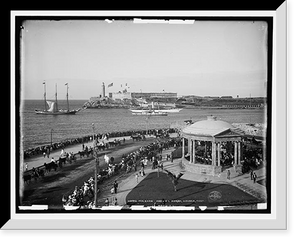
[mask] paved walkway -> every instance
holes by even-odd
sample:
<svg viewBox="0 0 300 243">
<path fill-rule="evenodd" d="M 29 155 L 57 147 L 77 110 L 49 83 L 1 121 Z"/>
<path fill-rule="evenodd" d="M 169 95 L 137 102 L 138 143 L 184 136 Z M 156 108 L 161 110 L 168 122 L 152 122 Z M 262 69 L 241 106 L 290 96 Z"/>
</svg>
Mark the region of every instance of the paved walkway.
<svg viewBox="0 0 300 243">
<path fill-rule="evenodd" d="M 239 175 L 235 172 L 233 168 L 230 168 L 231 174 L 230 180 L 227 179 L 227 170 L 223 171 L 223 172 L 216 176 L 192 173 L 184 170 L 180 165 L 181 159 L 175 159 L 172 164 L 170 161 L 163 160 L 164 164 L 164 168 L 170 171 L 175 174 L 179 174 L 177 173 L 182 172 L 185 174 L 181 177 L 183 179 L 200 182 L 213 183 L 230 184 L 257 198 L 262 200 L 266 200 L 266 187 L 258 183 L 254 183 L 250 178 L 250 174 Z M 108 198 L 110 203 L 112 204 L 116 198 L 119 206 L 126 205 L 126 198 L 130 191 L 134 189 L 148 174 L 158 170 L 151 170 L 152 165 L 150 162 L 144 170 L 147 175 L 143 177 L 138 176 L 138 183 L 135 177 L 136 173 L 127 174 L 116 177 L 119 185 L 118 192 L 117 194 L 111 194 L 111 188 L 113 188 L 113 180 L 111 183 L 107 184 L 105 188 L 102 188 L 100 196 L 98 200 L 98 205 L 103 206 L 106 198 Z M 255 171 L 257 175 L 257 181 L 265 179 L 265 168 L 262 168 Z M 165 158 L 166 154 L 170 154 L 174 150 L 163 150 L 163 158 Z"/>
<path fill-rule="evenodd" d="M 23 168 L 25 168 L 25 165 L 27 162 L 28 170 L 32 169 L 32 167 L 37 167 L 43 165 L 44 163 L 48 163 L 50 162 L 52 157 L 56 160 L 58 160 L 61 153 L 61 149 L 57 149 L 59 150 L 52 151 L 49 156 L 49 159 L 46 155 L 45 157 L 42 155 L 37 155 L 31 158 L 25 159 L 24 162 Z M 70 152 L 77 153 L 83 150 L 82 147 L 82 143 L 68 146 L 63 150 L 68 153 Z M 111 138 L 109 139 L 104 141 L 107 142 L 114 141 L 114 139 L 118 139 L 123 140 L 124 137 L 126 139 L 124 140 L 129 140 L 131 139 L 130 136 L 127 136 L 123 137 Z M 89 141 L 83 144 L 88 147 L 93 146 L 93 141 Z"/>
</svg>

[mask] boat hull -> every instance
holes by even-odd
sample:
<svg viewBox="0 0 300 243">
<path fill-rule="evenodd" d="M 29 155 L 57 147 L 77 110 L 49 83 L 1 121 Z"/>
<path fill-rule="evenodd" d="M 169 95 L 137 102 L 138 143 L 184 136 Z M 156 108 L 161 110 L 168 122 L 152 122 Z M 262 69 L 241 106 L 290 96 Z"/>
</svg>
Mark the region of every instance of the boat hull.
<svg viewBox="0 0 300 243">
<path fill-rule="evenodd" d="M 156 112 L 167 113 L 177 113 L 181 111 L 183 109 L 162 109 L 160 110 L 158 109 L 153 110 Z M 131 112 L 136 113 L 143 113 L 148 111 L 146 110 L 138 109 L 136 110 L 130 109 Z"/>
<path fill-rule="evenodd" d="M 41 110 L 35 110 L 36 115 L 37 114 L 44 115 L 74 115 L 80 110 L 63 111 L 63 110 L 61 111 L 53 112 Z"/>
<path fill-rule="evenodd" d="M 132 112 L 132 115 L 139 116 L 166 116 L 169 114 L 165 112 Z"/>
</svg>

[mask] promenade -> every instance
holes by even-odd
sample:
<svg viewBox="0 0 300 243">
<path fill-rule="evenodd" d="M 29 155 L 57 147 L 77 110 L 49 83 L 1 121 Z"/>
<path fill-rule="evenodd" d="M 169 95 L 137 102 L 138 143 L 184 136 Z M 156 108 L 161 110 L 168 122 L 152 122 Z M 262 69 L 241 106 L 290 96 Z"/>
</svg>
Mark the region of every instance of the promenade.
<svg viewBox="0 0 300 243">
<path fill-rule="evenodd" d="M 250 174 L 246 174 L 240 175 L 236 174 L 233 168 L 228 168 L 231 172 L 231 178 L 227 180 L 227 169 L 215 176 L 203 174 L 198 174 L 186 171 L 181 167 L 181 158 L 176 159 L 172 162 L 166 159 L 166 155 L 171 153 L 175 148 L 162 151 L 163 162 L 164 168 L 176 175 L 182 171 L 183 175 L 179 180 L 178 188 L 180 192 L 175 192 L 171 197 L 177 197 L 179 193 L 190 194 L 197 194 L 203 196 L 201 189 L 193 188 L 184 186 L 187 182 L 193 186 L 193 182 L 205 184 L 209 187 L 215 187 L 218 183 L 220 186 L 219 191 L 226 185 L 234 186 L 231 189 L 225 186 L 227 191 L 223 190 L 224 196 L 230 194 L 233 200 L 239 201 L 240 199 L 236 188 L 245 193 L 252 196 L 252 201 L 256 198 L 255 202 L 262 202 L 266 201 L 266 189 L 264 185 L 266 174 L 264 167 L 254 171 L 258 175 L 256 184 L 250 178 Z M 166 178 L 166 172 L 159 172 L 162 176 L 157 181 L 156 176 L 157 169 L 152 170 L 152 163 L 149 161 L 144 170 L 146 175 L 136 177 L 137 172 L 122 173 L 115 176 L 99 186 L 100 191 L 98 195 L 98 200 L 97 205 L 103 207 L 107 198 L 112 206 L 117 199 L 117 204 L 121 207 L 128 205 L 127 198 L 128 194 L 134 191 L 137 192 L 137 188 L 145 187 L 144 179 L 152 172 L 147 181 L 159 186 L 160 183 L 165 183 L 170 188 L 166 190 L 167 187 L 160 189 L 150 189 L 149 193 L 158 193 L 163 199 L 165 194 L 174 193 L 172 187 L 172 182 Z M 89 177 L 93 175 L 94 165 L 93 161 L 86 162 L 69 166 L 61 171 L 47 176 L 47 181 L 52 183 L 44 184 L 40 182 L 31 184 L 28 189 L 33 188 L 38 188 L 32 198 L 28 198 L 27 201 L 30 202 L 36 197 L 50 197 L 49 192 L 51 188 L 56 188 L 55 193 L 60 196 L 47 201 L 47 204 L 56 205 L 59 198 L 63 195 L 67 195 L 72 191 L 75 186 L 81 186 Z M 127 154 L 130 151 L 136 150 L 140 146 L 142 146 L 155 140 L 148 140 L 143 142 L 143 145 L 138 142 L 132 142 L 130 137 L 116 138 L 119 139 L 125 138 L 125 147 L 119 148 L 117 147 L 107 151 L 108 155 L 118 158 L 123 154 Z M 28 164 L 28 169 L 41 165 L 45 162 L 49 163 L 52 156 L 56 159 L 60 156 L 61 150 L 57 150 L 51 154 L 48 158 L 41 155 L 25 160 Z M 82 144 L 65 147 L 65 152 L 70 152 L 77 153 L 82 150 Z M 117 194 L 112 194 L 111 191 L 115 179 L 119 185 Z M 83 145 L 87 146 L 92 146 L 92 141 Z M 52 182 L 51 179 L 54 175 L 56 179 Z M 143 196 L 136 196 L 142 200 Z M 113 141 L 115 138 L 113 138 L 107 141 Z M 205 191 L 211 191 L 208 187 Z M 163 176 L 166 180 L 162 182 Z M 114 207 L 108 207 L 111 209 Z"/>
<path fill-rule="evenodd" d="M 179 179 L 179 186 L 180 184 L 180 180 L 184 179 L 190 181 L 208 183 L 222 184 L 226 184 L 231 185 L 256 198 L 261 201 L 266 201 L 266 187 L 259 183 L 254 183 L 251 179 L 249 174 L 238 175 L 233 168 L 230 168 L 231 174 L 231 178 L 227 180 L 227 169 L 218 175 L 213 176 L 211 175 L 198 174 L 186 171 L 180 165 L 181 159 L 175 159 L 173 162 L 163 159 L 164 168 L 176 175 L 181 172 L 185 174 Z M 98 206 L 104 206 L 104 202 L 107 198 L 112 206 L 116 198 L 119 206 L 123 206 L 127 204 L 126 199 L 127 195 L 139 185 L 149 174 L 153 172 L 157 172 L 157 169 L 153 170 L 150 162 L 144 169 L 146 175 L 142 177 L 140 175 L 138 178 L 138 183 L 135 175 L 137 172 L 126 175 L 126 174 L 116 178 L 119 185 L 117 194 L 112 194 L 110 190 L 113 188 L 113 181 L 101 188 L 101 192 L 98 199 Z M 254 171 L 257 175 L 257 181 L 265 180 L 265 168 L 261 168 Z M 174 149 L 169 149 L 162 152 L 163 158 L 166 158 L 166 154 L 170 154 Z M 165 173 L 164 171 L 159 173 Z"/>
<path fill-rule="evenodd" d="M 44 164 L 45 163 L 50 163 L 52 157 L 56 160 L 58 160 L 60 155 L 61 155 L 61 149 L 57 149 L 57 150 L 51 152 L 48 159 L 47 154 L 45 157 L 41 154 L 42 155 L 37 155 L 30 158 L 24 160 L 24 162 L 23 167 L 25 171 L 25 165 L 27 162 L 27 169 L 29 170 L 35 167 L 35 168 Z M 81 143 L 79 144 L 71 145 L 67 146 L 64 150 L 65 152 L 70 153 L 72 152 L 74 154 L 78 153 L 78 152 L 83 150 L 82 147 L 83 144 Z M 122 137 L 110 138 L 107 140 L 104 141 L 106 142 L 110 142 L 115 140 L 116 139 L 122 140 L 125 138 L 126 142 L 127 141 L 131 139 L 130 136 L 126 136 Z M 84 146 L 93 147 L 93 140 L 89 140 L 91 141 L 84 143 Z"/>
</svg>

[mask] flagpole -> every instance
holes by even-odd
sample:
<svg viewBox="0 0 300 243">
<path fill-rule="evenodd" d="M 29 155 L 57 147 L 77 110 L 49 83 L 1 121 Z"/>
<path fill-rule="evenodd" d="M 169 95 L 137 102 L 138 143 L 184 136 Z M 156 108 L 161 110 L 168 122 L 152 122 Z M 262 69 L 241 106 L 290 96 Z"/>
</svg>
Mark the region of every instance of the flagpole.
<svg viewBox="0 0 300 243">
<path fill-rule="evenodd" d="M 67 102 L 67 109 L 69 112 L 69 107 L 68 94 L 68 83 L 64 84 L 67 85 L 67 92 L 66 96 Z"/>
<path fill-rule="evenodd" d="M 46 97 L 46 84 L 47 83 L 43 82 L 44 86 L 44 98 L 45 112 L 47 110 L 47 106 Z"/>
<path fill-rule="evenodd" d="M 95 161 L 95 178 L 94 183 L 95 181 L 94 190 L 94 205 L 96 209 L 97 206 L 97 190 L 98 192 L 97 185 L 97 165 L 98 161 L 97 160 L 97 156 L 95 148 L 95 132 L 94 123 L 92 123 L 93 135 L 93 150 Z"/>
</svg>

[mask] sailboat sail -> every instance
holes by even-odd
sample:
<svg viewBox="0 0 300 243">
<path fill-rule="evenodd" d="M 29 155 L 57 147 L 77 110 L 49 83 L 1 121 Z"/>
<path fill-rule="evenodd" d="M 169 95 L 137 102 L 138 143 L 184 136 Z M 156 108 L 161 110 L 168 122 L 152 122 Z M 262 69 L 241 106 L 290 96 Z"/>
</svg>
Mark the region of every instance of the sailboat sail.
<svg viewBox="0 0 300 243">
<path fill-rule="evenodd" d="M 58 110 L 57 111 L 57 106 L 55 102 L 51 101 L 47 101 L 47 103 L 49 107 L 48 112 L 57 112 Z"/>
<path fill-rule="evenodd" d="M 64 115 L 75 114 L 81 109 L 77 109 L 69 110 L 68 91 L 68 86 L 67 87 L 67 103 L 68 109 L 66 110 L 58 109 L 57 94 L 57 88 L 55 88 L 55 101 L 46 101 L 46 86 L 44 81 L 44 95 L 45 109 L 43 110 L 34 109 L 36 114 L 51 115 Z M 67 84 L 66 82 L 66 85 L 69 85 Z M 47 106 L 48 104 L 48 108 Z"/>
</svg>

